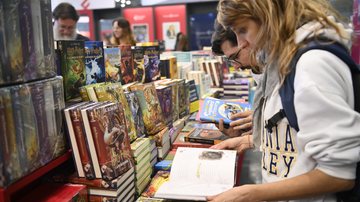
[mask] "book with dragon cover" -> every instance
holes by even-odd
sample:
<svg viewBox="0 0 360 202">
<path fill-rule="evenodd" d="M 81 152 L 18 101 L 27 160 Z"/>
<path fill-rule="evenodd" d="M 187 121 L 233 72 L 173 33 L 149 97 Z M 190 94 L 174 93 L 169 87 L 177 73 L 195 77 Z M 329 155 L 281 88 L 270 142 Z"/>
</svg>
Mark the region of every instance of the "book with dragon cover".
<svg viewBox="0 0 360 202">
<path fill-rule="evenodd" d="M 101 178 L 105 180 L 110 180 L 114 179 L 128 171 L 133 165 L 133 163 L 130 145 L 130 139 L 128 135 L 122 103 L 110 103 L 81 110 L 89 149 L 94 167 L 96 178 Z"/>
</svg>

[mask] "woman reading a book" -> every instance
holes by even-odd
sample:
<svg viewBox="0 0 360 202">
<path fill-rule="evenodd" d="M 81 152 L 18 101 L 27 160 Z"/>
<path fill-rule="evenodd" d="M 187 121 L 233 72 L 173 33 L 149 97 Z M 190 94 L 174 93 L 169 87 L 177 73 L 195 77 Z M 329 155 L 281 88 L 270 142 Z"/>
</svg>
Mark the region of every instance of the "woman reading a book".
<svg viewBox="0 0 360 202">
<path fill-rule="evenodd" d="M 112 25 L 113 33 L 110 39 L 111 45 L 136 45 L 136 42 L 133 36 L 129 21 L 124 18 L 120 17 L 113 20 Z"/>
<path fill-rule="evenodd" d="M 209 196 L 206 200 L 215 202 L 222 201 L 337 201 L 335 193 L 351 189 L 354 185 L 354 180 L 356 176 L 356 165 L 359 160 L 360 136 L 358 130 L 360 126 L 360 114 L 354 110 L 354 96 L 350 68 L 338 57 L 326 50 L 309 50 L 300 57 L 296 64 L 296 72 L 294 82 L 294 107 L 296 112 L 299 130 L 290 126 L 287 117 L 283 117 L 273 126 L 267 128 L 270 119 L 283 108 L 280 97 L 279 90 L 290 70 L 290 63 L 297 50 L 307 45 L 311 40 L 327 39 L 327 43 L 338 43 L 345 47 L 349 48 L 351 41 L 351 29 L 346 29 L 346 23 L 342 23 L 336 12 L 327 0 L 220 0 L 218 6 L 218 20 L 225 27 L 231 28 L 236 34 L 238 41 L 246 40 L 251 50 L 250 55 L 254 59 L 261 50 L 267 54 L 263 78 L 258 87 L 255 97 L 253 121 L 253 141 L 262 153 L 262 172 L 263 184 L 247 185 L 236 187 L 215 196 Z M 239 149 L 242 145 L 237 142 L 238 138 L 232 138 L 219 144 L 217 148 Z"/>
</svg>

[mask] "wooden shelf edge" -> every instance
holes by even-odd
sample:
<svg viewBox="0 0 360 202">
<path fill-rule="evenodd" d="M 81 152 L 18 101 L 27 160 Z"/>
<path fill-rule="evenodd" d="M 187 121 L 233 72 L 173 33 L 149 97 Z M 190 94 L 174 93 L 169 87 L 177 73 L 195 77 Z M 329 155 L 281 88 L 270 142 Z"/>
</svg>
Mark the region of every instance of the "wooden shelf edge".
<svg viewBox="0 0 360 202">
<path fill-rule="evenodd" d="M 71 150 L 68 150 L 66 153 L 58 157 L 47 164 L 39 168 L 33 172 L 25 176 L 7 187 L 3 188 L 0 188 L 0 202 L 1 202 L 1 195 L 5 196 L 6 198 L 6 195 L 10 196 L 20 190 L 24 188 L 31 183 L 38 179 L 42 176 L 71 158 L 72 154 Z"/>
</svg>

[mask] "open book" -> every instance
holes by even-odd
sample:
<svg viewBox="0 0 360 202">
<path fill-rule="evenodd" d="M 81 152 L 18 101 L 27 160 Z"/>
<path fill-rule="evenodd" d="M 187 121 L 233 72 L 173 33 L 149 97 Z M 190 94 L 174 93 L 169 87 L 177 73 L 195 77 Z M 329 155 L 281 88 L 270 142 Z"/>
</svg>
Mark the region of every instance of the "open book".
<svg viewBox="0 0 360 202">
<path fill-rule="evenodd" d="M 170 175 L 170 180 L 161 185 L 155 195 L 156 199 L 157 198 L 206 201 L 206 196 L 216 195 L 230 189 L 234 186 L 235 182 L 236 151 L 224 150 L 216 150 L 204 148 L 189 148 L 181 147 L 177 149 L 173 162 Z"/>
</svg>

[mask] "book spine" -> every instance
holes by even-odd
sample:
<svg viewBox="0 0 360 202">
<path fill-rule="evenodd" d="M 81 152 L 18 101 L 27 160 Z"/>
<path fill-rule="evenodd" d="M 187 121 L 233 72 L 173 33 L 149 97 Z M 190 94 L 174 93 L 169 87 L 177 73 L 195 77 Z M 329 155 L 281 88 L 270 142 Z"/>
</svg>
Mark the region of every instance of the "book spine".
<svg viewBox="0 0 360 202">
<path fill-rule="evenodd" d="M 64 130 L 64 122 L 62 114 L 62 112 L 65 107 L 64 95 L 63 86 L 63 79 L 60 77 L 55 77 L 54 79 L 50 80 L 50 84 L 52 85 L 53 93 L 54 105 L 53 112 L 55 117 L 55 121 L 56 149 L 54 155 L 57 157 L 64 153 L 67 147 L 66 146 L 66 142 Z"/>
<path fill-rule="evenodd" d="M 23 172 L 20 166 L 19 155 L 19 151 L 17 146 L 16 137 L 16 132 L 14 119 L 13 114 L 13 106 L 10 89 L 4 89 L 3 92 L 3 98 L 5 111 L 6 127 L 6 133 L 4 134 L 6 139 L 7 139 L 7 147 L 8 149 L 4 157 L 5 159 L 5 168 L 6 166 L 5 174 L 8 181 L 10 183 L 18 179 L 22 176 Z"/>
<path fill-rule="evenodd" d="M 43 45 L 43 50 L 44 54 L 43 56 L 44 64 L 46 69 L 45 70 L 46 76 L 52 76 L 56 75 L 55 56 L 54 39 L 53 32 L 52 13 L 51 4 L 51 0 L 40 0 L 41 16 L 41 26 Z"/>
<path fill-rule="evenodd" d="M 21 118 L 23 121 L 23 130 L 25 146 L 25 151 L 27 162 L 27 166 L 30 172 L 41 166 L 38 160 L 40 150 L 39 143 L 39 138 L 37 133 L 36 116 L 35 111 L 31 97 L 30 87 L 24 85 L 19 89 L 21 108 Z"/>
<path fill-rule="evenodd" d="M 184 139 L 187 142 L 199 143 L 206 144 L 214 145 L 215 144 L 215 140 L 207 139 L 202 139 L 193 137 L 185 136 Z"/>
<path fill-rule="evenodd" d="M 3 1 L 0 1 L 0 50 L 2 50 L 0 53 L 0 84 L 2 84 L 11 81 L 10 78 L 9 72 L 5 71 L 9 64 L 8 63 L 8 52 L 6 48 L 5 28 L 4 8 L 4 4 Z"/>
<path fill-rule="evenodd" d="M 24 70 L 22 50 L 23 46 L 21 42 L 21 34 L 19 18 L 19 6 L 20 0 L 4 0 L 4 12 L 6 30 L 5 28 L 6 46 L 8 51 L 9 57 L 9 65 L 6 71 L 10 72 L 11 78 L 10 82 L 19 82 L 24 80 Z"/>
<path fill-rule="evenodd" d="M 55 154 L 58 149 L 57 140 L 57 135 L 58 131 L 56 129 L 56 120 L 55 116 L 54 105 L 53 88 L 51 84 L 48 80 L 44 80 L 42 83 L 43 86 L 44 100 L 45 105 L 44 105 L 46 120 L 47 132 L 49 132 L 45 135 L 47 136 L 49 149 L 47 150 L 50 152 L 46 154 L 44 159 L 46 163 L 50 161 L 57 156 Z"/>
<path fill-rule="evenodd" d="M 31 5 L 30 4 L 31 10 L 32 28 L 34 40 L 34 50 L 36 65 L 36 73 L 40 76 L 38 77 L 44 78 L 46 75 L 44 57 L 44 48 L 43 39 L 42 24 L 41 20 L 42 20 L 41 12 L 40 1 L 30 1 Z"/>
<path fill-rule="evenodd" d="M 38 137 L 39 143 L 39 148 L 40 146 L 42 152 L 40 152 L 39 161 L 41 165 L 44 165 L 46 161 L 46 157 L 45 156 L 50 153 L 50 146 L 48 136 L 48 131 L 46 115 L 45 106 L 44 90 L 44 86 L 40 83 L 36 83 L 29 86 L 30 87 L 31 95 L 32 100 L 35 113 L 35 119 Z"/>
<path fill-rule="evenodd" d="M 5 108 L 5 104 L 3 98 L 1 90 L 0 91 L 0 142 L 2 143 L 2 147 L 0 147 L 0 180 L 0 187 L 3 187 L 7 185 L 8 181 L 8 179 L 6 179 L 5 171 L 6 165 L 9 165 L 9 161 L 10 153 L 9 149 L 8 140 L 6 134 L 7 133 L 6 126 Z"/>
<path fill-rule="evenodd" d="M 23 113 L 21 110 L 21 100 L 19 92 L 21 86 L 17 85 L 19 86 L 11 87 L 11 88 L 12 110 L 14 119 L 14 123 L 16 138 L 16 145 L 18 152 L 18 156 L 20 163 L 21 168 L 23 172 L 23 173 L 27 173 L 28 171 L 27 161 L 25 147 L 25 137 L 23 127 L 24 126 L 22 116 L 21 114 Z"/>
<path fill-rule="evenodd" d="M 34 45 L 34 41 L 32 19 L 30 0 L 20 0 L 19 11 L 19 16 L 20 22 L 21 40 L 23 48 L 22 49 L 23 60 L 24 70 L 24 79 L 27 81 L 32 80 L 38 78 L 36 67 L 36 53 Z"/>
<path fill-rule="evenodd" d="M 78 151 L 79 151 L 80 158 L 84 175 L 85 178 L 86 176 L 86 179 L 93 179 L 95 178 L 95 174 L 92 161 L 91 161 L 89 149 L 87 145 L 84 128 L 83 127 L 82 122 L 82 118 L 81 113 L 79 109 L 75 109 L 73 110 L 68 110 L 70 111 L 70 115 L 75 137 Z"/>
</svg>

